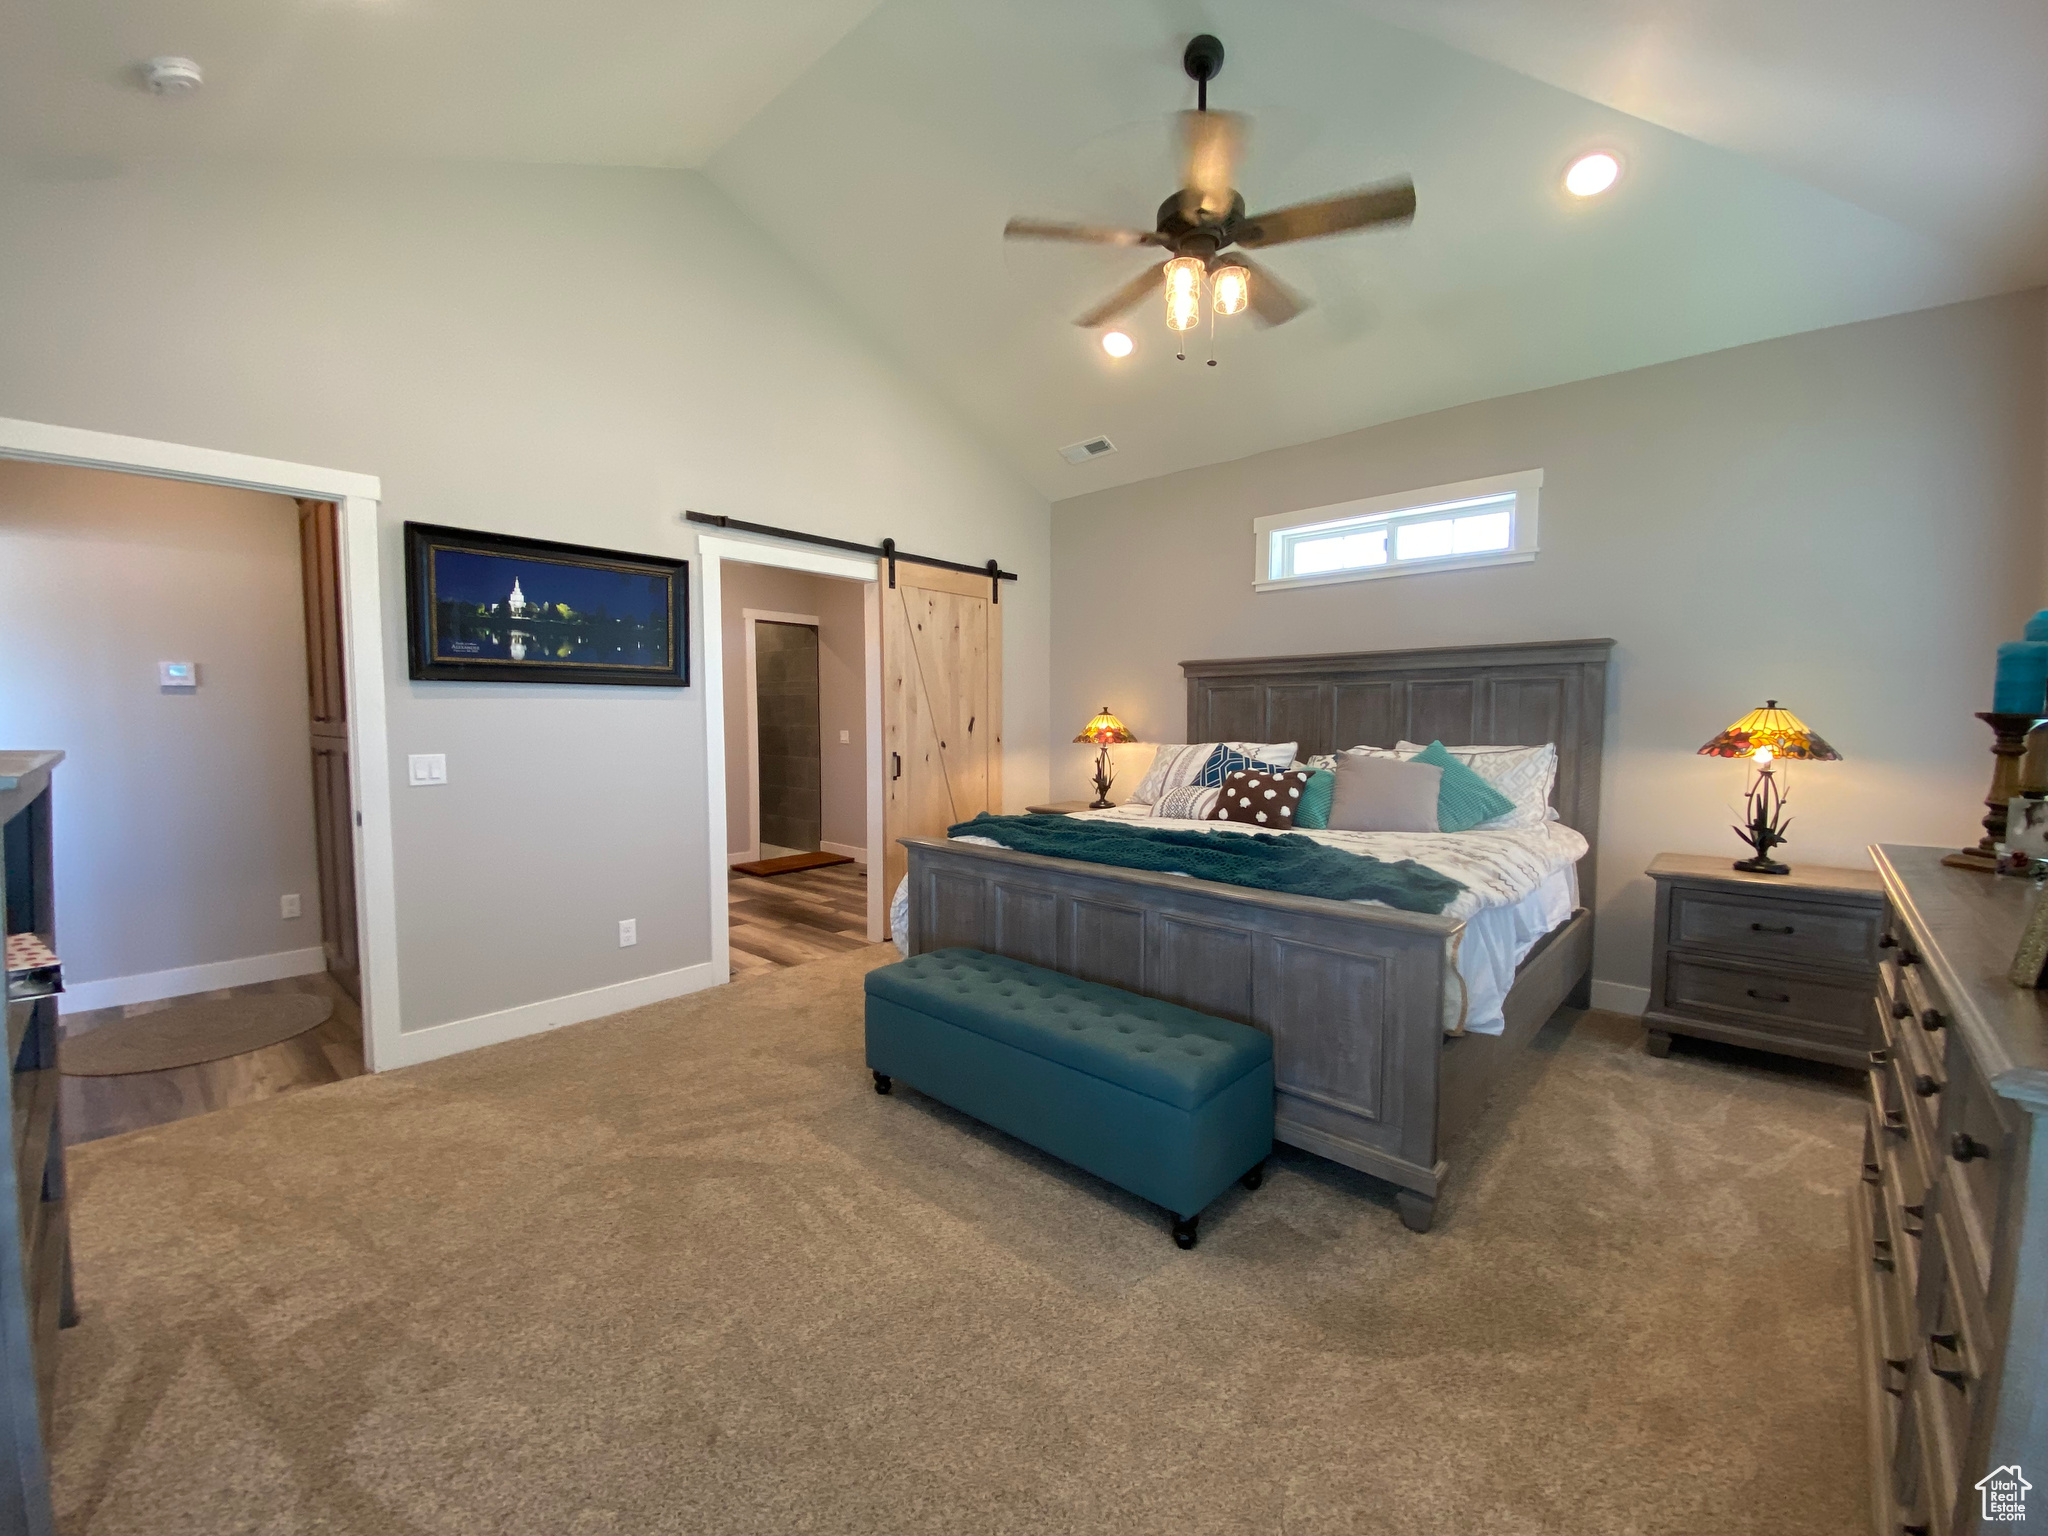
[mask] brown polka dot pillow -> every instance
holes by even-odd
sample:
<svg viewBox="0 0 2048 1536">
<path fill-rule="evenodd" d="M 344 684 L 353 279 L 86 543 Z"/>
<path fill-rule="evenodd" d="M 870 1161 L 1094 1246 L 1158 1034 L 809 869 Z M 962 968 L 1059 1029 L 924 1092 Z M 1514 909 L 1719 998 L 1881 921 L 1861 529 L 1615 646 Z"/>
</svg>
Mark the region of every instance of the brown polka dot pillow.
<svg viewBox="0 0 2048 1536">
<path fill-rule="evenodd" d="M 1209 819 L 1252 824 L 1267 830 L 1293 830 L 1302 795 L 1312 775 L 1308 770 L 1279 771 L 1262 768 L 1233 772 L 1224 781 Z"/>
</svg>

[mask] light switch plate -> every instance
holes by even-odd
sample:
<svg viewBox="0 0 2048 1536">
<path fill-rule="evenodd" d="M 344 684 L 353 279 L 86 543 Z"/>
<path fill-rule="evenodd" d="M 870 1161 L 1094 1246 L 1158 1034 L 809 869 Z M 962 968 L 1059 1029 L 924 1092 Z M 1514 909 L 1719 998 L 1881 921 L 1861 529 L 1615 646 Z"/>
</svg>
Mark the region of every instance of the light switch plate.
<svg viewBox="0 0 2048 1536">
<path fill-rule="evenodd" d="M 842 728 L 839 732 L 839 740 L 841 744 L 850 744 L 850 730 Z"/>
<path fill-rule="evenodd" d="M 198 683 L 198 669 L 195 661 L 159 661 L 159 682 L 160 689 L 183 692 L 196 690 Z"/>
<path fill-rule="evenodd" d="M 619 921 L 619 947 L 631 947 L 637 944 L 637 919 L 625 919 Z"/>
<path fill-rule="evenodd" d="M 409 784 L 413 786 L 426 786 L 441 785 L 447 782 L 446 754 L 410 754 L 408 760 L 408 772 Z"/>
<path fill-rule="evenodd" d="M 301 896 L 295 893 L 282 895 L 280 899 L 280 909 L 281 917 L 285 919 L 295 919 L 302 916 Z"/>
</svg>

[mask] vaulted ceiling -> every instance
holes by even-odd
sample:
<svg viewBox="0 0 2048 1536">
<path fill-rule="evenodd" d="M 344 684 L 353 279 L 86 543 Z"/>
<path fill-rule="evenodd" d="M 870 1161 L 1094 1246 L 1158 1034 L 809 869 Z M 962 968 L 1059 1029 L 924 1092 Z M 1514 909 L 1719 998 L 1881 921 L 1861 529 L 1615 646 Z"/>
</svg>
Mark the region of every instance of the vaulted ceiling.
<svg viewBox="0 0 2048 1536">
<path fill-rule="evenodd" d="M 2048 98 L 2033 78 L 2048 49 L 2048 6 L 2026 0 L 1934 7 L 1913 0 L 1367 0 L 775 0 L 38 0 L 0 25 L 0 150 L 73 170 L 166 157 L 431 157 L 701 168 L 791 253 L 848 317 L 1050 496 L 1064 496 L 1455 404 L 2048 280 Z M 999 231 L 1013 212 L 1146 224 L 1175 179 L 1167 116 L 1192 102 L 1179 47 L 1201 29 L 1219 33 L 1230 52 L 1213 99 L 1257 120 L 1239 182 L 1255 209 L 1411 173 L 1420 199 L 1414 226 L 1274 250 L 1267 263 L 1316 303 L 1294 324 L 1260 333 L 1240 317 L 1180 364 L 1151 305 L 1130 317 L 1137 352 L 1113 363 L 1070 318 L 1144 264 L 1131 250 L 1005 245 Z M 192 101 L 158 102 L 132 88 L 132 62 L 159 52 L 198 57 L 210 82 Z M 1563 166 L 1591 147 L 1617 151 L 1627 170 L 1611 194 L 1581 204 L 1558 190 Z M 1117 455 L 1069 467 L 1054 450 L 1103 433 Z"/>
</svg>

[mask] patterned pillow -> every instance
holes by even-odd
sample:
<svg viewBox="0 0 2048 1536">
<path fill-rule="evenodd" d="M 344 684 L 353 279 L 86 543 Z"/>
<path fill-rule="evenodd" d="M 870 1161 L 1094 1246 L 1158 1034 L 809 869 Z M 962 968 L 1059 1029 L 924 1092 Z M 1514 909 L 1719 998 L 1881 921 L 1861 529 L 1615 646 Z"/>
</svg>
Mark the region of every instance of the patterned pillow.
<svg viewBox="0 0 2048 1536">
<path fill-rule="evenodd" d="M 1232 773 L 1252 769 L 1255 765 L 1250 757 L 1227 746 L 1219 744 L 1197 773 L 1194 783 L 1204 787 L 1220 787 Z"/>
<path fill-rule="evenodd" d="M 1486 824 L 1491 829 L 1533 828 L 1557 818 L 1549 806 L 1559 768 L 1555 743 L 1532 747 L 1506 746 L 1465 746 L 1445 748 L 1449 755 L 1470 767 L 1512 801 L 1515 809 Z M 1409 757 L 1423 750 L 1420 745 L 1402 740 L 1396 750 Z"/>
<path fill-rule="evenodd" d="M 1281 766 L 1291 762 L 1297 743 L 1208 742 L 1192 744 L 1166 744 L 1158 747 L 1145 775 L 1129 798 L 1133 803 L 1154 804 L 1166 791 L 1195 783 L 1203 767 L 1219 745 L 1230 748 L 1255 763 Z"/>
<path fill-rule="evenodd" d="M 1260 825 L 1270 830 L 1288 830 L 1294 826 L 1296 810 L 1312 774 L 1302 770 L 1279 771 L 1263 768 L 1233 772 L 1223 783 L 1216 807 L 1210 814 L 1210 819 Z"/>
<path fill-rule="evenodd" d="M 1152 806 L 1151 814 L 1156 817 L 1195 820 L 1209 819 L 1221 789 L 1196 784 L 1166 791 Z"/>
<path fill-rule="evenodd" d="M 1451 755 L 1439 742 L 1433 742 L 1411 759 L 1412 763 L 1435 767 L 1441 772 L 1437 817 L 1439 829 L 1445 832 L 1463 832 L 1509 814 L 1516 809 L 1514 802 L 1489 783 L 1472 768 Z"/>
</svg>

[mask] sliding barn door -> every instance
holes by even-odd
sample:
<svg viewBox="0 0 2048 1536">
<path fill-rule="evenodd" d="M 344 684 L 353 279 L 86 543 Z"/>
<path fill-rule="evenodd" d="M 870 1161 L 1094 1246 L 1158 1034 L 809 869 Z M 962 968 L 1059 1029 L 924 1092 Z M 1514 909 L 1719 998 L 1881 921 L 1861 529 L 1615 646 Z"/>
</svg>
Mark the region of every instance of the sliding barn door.
<svg viewBox="0 0 2048 1536">
<path fill-rule="evenodd" d="M 944 836 L 947 826 L 1001 808 L 1001 606 L 993 600 L 989 578 L 899 563 L 896 587 L 882 586 L 885 899 L 892 896 L 907 870 L 907 855 L 898 840 L 907 836 Z"/>
<path fill-rule="evenodd" d="M 321 935 L 329 973 L 349 996 L 359 998 L 359 967 L 346 688 L 343 673 L 337 508 L 330 502 L 299 500 L 317 861 L 320 886 Z"/>
</svg>

